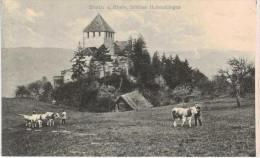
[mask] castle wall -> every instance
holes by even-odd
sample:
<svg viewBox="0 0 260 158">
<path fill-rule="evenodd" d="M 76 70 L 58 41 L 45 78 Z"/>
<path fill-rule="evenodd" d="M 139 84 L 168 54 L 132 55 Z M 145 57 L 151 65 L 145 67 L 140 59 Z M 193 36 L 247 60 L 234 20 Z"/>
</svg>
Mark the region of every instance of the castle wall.
<svg viewBox="0 0 260 158">
<path fill-rule="evenodd" d="M 114 41 L 114 33 L 106 32 L 83 32 L 84 41 L 83 43 L 85 48 L 88 47 L 94 47 L 99 48 L 102 44 L 106 45 L 104 46 L 110 50 L 110 54 L 113 55 L 114 53 L 114 45 L 113 47 Z"/>
<path fill-rule="evenodd" d="M 115 34 L 114 33 L 106 32 L 105 35 L 104 41 L 104 45 L 110 50 L 110 54 L 113 55 L 114 55 L 114 36 Z"/>
<path fill-rule="evenodd" d="M 104 32 L 100 32 L 100 35 L 99 32 L 92 33 L 94 32 L 88 32 L 90 33 L 83 32 L 84 34 L 84 47 L 94 47 L 98 48 L 103 44 L 104 44 L 105 33 Z"/>
</svg>

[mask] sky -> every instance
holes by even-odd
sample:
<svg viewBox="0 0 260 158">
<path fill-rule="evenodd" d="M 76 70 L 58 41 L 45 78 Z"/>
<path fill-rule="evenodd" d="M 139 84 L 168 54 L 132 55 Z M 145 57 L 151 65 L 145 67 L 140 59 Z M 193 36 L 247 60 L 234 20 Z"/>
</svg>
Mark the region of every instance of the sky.
<svg viewBox="0 0 260 158">
<path fill-rule="evenodd" d="M 116 40 L 127 40 L 129 36 L 141 33 L 147 43 L 147 47 L 151 51 L 159 50 L 165 52 L 180 50 L 192 50 L 197 51 L 203 49 L 233 50 L 242 51 L 250 55 L 254 56 L 256 49 L 256 0 L 157 0 L 91 0 L 37 0 L 3 0 L 3 16 L 2 21 L 3 27 L 2 32 L 3 36 L 2 47 L 53 47 L 74 49 L 82 38 L 82 31 L 99 12 L 107 22 L 116 32 Z M 147 9 L 131 9 L 132 6 L 138 8 L 147 7 Z M 156 9 L 149 8 L 150 5 L 157 7 Z"/>
</svg>

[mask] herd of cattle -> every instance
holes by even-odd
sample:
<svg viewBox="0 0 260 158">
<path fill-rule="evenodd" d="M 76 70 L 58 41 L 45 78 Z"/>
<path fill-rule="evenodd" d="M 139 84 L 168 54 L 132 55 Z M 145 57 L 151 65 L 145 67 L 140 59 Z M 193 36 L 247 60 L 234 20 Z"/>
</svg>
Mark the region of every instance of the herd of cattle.
<svg viewBox="0 0 260 158">
<path fill-rule="evenodd" d="M 43 125 L 45 122 L 47 126 L 54 126 L 55 122 L 55 120 L 60 118 L 60 114 L 58 113 L 51 112 L 47 112 L 43 114 L 33 114 L 31 115 L 17 114 L 24 117 L 25 122 L 25 126 L 29 128 L 34 128 L 38 127 L 39 128 L 43 127 Z"/>
<path fill-rule="evenodd" d="M 25 122 L 25 126 L 30 128 L 34 128 L 38 127 L 39 128 L 43 127 L 43 125 L 45 122 L 47 126 L 54 126 L 55 120 L 61 118 L 62 120 L 62 124 L 65 123 L 66 116 L 66 112 L 65 111 L 61 113 L 62 114 L 51 112 L 47 112 L 43 114 L 35 114 L 35 112 L 31 115 L 17 114 L 24 117 Z M 197 121 L 199 121 L 199 124 L 202 125 L 201 119 L 201 115 L 200 106 L 202 106 L 198 104 L 194 104 L 196 105 L 188 108 L 183 108 L 177 107 L 173 108 L 171 112 L 173 120 L 173 126 L 176 127 L 177 125 L 177 119 L 181 119 L 183 121 L 182 122 L 181 126 L 183 127 L 186 121 L 187 119 L 188 121 L 189 127 L 191 127 L 191 121 L 193 116 L 195 119 L 195 125 L 197 125 Z M 65 114 L 65 119 L 64 117 Z"/>
</svg>

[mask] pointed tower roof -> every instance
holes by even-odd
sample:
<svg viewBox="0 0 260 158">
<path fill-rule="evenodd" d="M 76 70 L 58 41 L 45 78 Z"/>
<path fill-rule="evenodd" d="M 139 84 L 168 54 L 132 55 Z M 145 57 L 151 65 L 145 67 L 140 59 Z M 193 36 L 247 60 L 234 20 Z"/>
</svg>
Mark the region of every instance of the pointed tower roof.
<svg viewBox="0 0 260 158">
<path fill-rule="evenodd" d="M 114 32 L 114 31 L 107 23 L 102 17 L 99 13 L 90 24 L 86 27 L 85 28 L 83 31 L 84 32 Z"/>
</svg>

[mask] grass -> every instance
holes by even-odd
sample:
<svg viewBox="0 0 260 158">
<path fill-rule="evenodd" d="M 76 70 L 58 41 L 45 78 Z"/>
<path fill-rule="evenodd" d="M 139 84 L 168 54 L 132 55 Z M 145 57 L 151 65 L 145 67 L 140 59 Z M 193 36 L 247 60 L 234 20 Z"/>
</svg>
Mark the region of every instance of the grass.
<svg viewBox="0 0 260 158">
<path fill-rule="evenodd" d="M 90 113 L 74 111 L 73 109 L 66 109 L 69 117 L 66 125 L 62 126 L 58 122 L 55 127 L 44 127 L 40 131 L 34 130 L 30 131 L 26 131 L 21 118 L 15 113 L 26 113 L 30 112 L 35 108 L 34 104 L 31 100 L 11 99 L 3 99 L 2 131 L 2 154 L 6 156 L 106 156 L 255 156 L 255 137 L 254 104 L 254 98 L 247 98 L 242 101 L 242 107 L 235 108 L 235 98 L 222 98 L 210 101 L 210 100 L 202 101 L 203 126 L 193 127 L 189 128 L 189 126 L 173 128 L 170 111 L 175 105 L 154 108 L 143 111 L 133 111 L 118 113 Z M 41 103 L 36 109 L 38 111 L 55 111 L 59 112 L 63 107 Z M 190 106 L 189 102 L 188 104 L 181 104 L 176 106 Z"/>
</svg>

